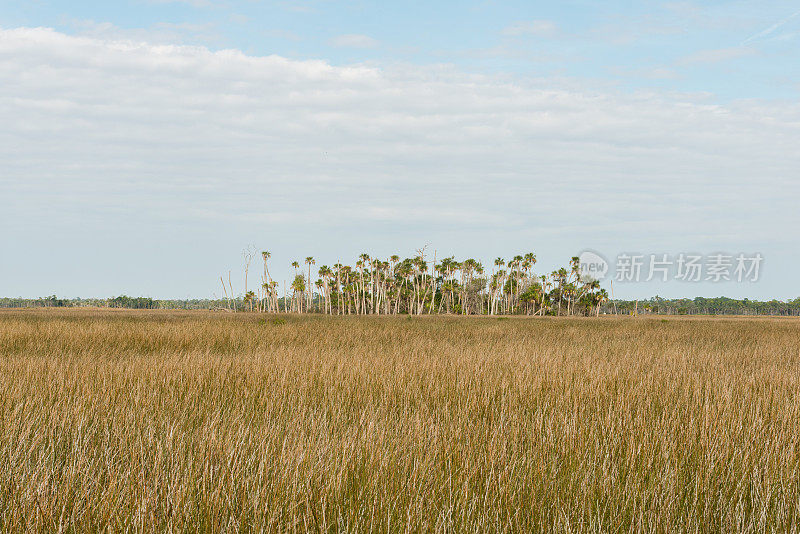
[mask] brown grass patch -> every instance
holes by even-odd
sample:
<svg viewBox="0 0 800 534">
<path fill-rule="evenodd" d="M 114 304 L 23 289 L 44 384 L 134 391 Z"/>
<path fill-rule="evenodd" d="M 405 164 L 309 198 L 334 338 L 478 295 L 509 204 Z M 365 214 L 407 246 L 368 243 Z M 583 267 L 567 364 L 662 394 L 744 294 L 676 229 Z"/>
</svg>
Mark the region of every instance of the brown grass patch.
<svg viewBox="0 0 800 534">
<path fill-rule="evenodd" d="M 152 530 L 541 531 L 798 531 L 800 507 L 800 321 L 791 319 L 511 319 L 427 317 L 280 317 L 239 314 L 41 310 L 0 312 L 0 528 L 5 531 L 46 530 Z"/>
</svg>

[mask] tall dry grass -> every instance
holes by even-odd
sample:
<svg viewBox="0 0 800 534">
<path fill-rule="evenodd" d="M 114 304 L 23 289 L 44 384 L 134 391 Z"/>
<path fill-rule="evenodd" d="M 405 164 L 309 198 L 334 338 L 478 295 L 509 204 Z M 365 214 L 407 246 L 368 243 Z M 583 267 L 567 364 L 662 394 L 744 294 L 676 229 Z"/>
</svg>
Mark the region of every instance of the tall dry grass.
<svg viewBox="0 0 800 534">
<path fill-rule="evenodd" d="M 161 531 L 605 531 L 690 532 L 799 531 L 800 516 L 800 321 L 755 319 L 557 319 L 285 317 L 285 325 L 258 316 L 197 313 L 50 311 L 0 312 L 0 528 L 4 531 Z"/>
</svg>

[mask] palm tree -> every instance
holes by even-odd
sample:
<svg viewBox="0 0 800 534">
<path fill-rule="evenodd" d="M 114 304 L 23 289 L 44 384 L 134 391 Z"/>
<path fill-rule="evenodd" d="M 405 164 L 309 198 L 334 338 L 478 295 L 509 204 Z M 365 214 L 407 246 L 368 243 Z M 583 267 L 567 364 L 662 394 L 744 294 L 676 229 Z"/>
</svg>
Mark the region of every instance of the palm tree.
<svg viewBox="0 0 800 534">
<path fill-rule="evenodd" d="M 505 261 L 502 257 L 497 257 L 494 261 L 495 268 L 499 269 L 497 270 L 498 277 L 495 291 L 492 296 L 493 311 L 492 314 L 495 314 L 497 311 L 497 300 L 500 293 L 505 284 L 504 275 L 499 274 L 504 272 L 502 268 L 505 266 Z"/>
<path fill-rule="evenodd" d="M 557 288 L 558 292 L 558 315 L 561 315 L 561 310 L 564 293 L 567 282 L 567 273 L 566 269 L 562 267 L 556 271 L 551 274 L 554 280 L 558 286 Z"/>
<path fill-rule="evenodd" d="M 343 300 L 341 292 L 341 288 L 342 280 L 341 276 L 343 267 L 341 263 L 337 261 L 334 265 L 336 276 L 336 284 L 337 306 L 337 314 L 342 315 L 344 310 L 343 304 Z"/>
<path fill-rule="evenodd" d="M 250 246 L 245 248 L 242 253 L 245 265 L 244 270 L 245 277 L 244 278 L 244 287 L 245 297 L 248 293 L 248 274 L 250 265 L 255 251 L 254 247 Z M 252 299 L 249 300 L 250 311 L 252 311 Z"/>
<path fill-rule="evenodd" d="M 261 253 L 264 269 L 262 285 L 263 289 L 269 290 L 272 286 L 272 280 L 269 272 L 267 263 L 272 254 L 268 251 L 264 250 Z M 273 308 L 273 298 L 271 293 L 269 293 L 268 301 L 270 312 Z M 275 301 L 275 307 L 277 307 L 277 301 Z"/>
<path fill-rule="evenodd" d="M 251 290 L 244 294 L 244 302 L 248 303 L 250 307 L 250 311 L 252 311 L 252 305 L 253 301 L 255 298 L 255 293 Z"/>
<path fill-rule="evenodd" d="M 599 316 L 600 307 L 602 303 L 608 300 L 608 292 L 604 289 L 600 289 L 596 296 L 596 311 L 595 316 Z"/>
<path fill-rule="evenodd" d="M 330 309 L 330 279 L 332 275 L 332 272 L 328 266 L 324 265 L 319 268 L 318 273 L 321 279 L 319 285 L 321 297 L 323 300 L 324 313 L 333 313 Z"/>
<path fill-rule="evenodd" d="M 484 268 L 482 263 L 476 261 L 474 266 L 475 274 L 479 279 L 479 313 L 483 316 L 484 304 L 484 292 L 486 284 L 486 279 L 483 277 L 484 273 Z"/>
<path fill-rule="evenodd" d="M 273 280 L 270 284 L 270 288 L 271 294 L 274 304 L 274 310 L 276 313 L 279 312 L 278 291 L 279 282 Z"/>
<path fill-rule="evenodd" d="M 300 267 L 300 263 L 297 261 L 293 261 L 290 265 L 294 268 L 295 276 L 295 280 L 298 274 L 298 270 Z M 291 298 L 291 309 L 294 310 L 295 302 L 295 294 L 293 291 Z M 284 289 L 285 291 L 285 286 Z M 285 294 L 284 297 L 285 299 Z"/>
<path fill-rule="evenodd" d="M 302 304 L 303 300 L 302 297 L 305 293 L 306 287 L 305 277 L 301 274 L 296 275 L 291 285 L 291 289 L 293 290 L 293 293 L 297 298 L 298 313 L 302 313 Z"/>
<path fill-rule="evenodd" d="M 547 275 L 538 276 L 533 272 L 537 256 L 531 252 L 514 256 L 508 262 L 499 257 L 495 259 L 491 274 L 486 275 L 480 262 L 472 258 L 459 262 L 452 256 L 437 261 L 436 251 L 431 261 L 426 261 L 424 247 L 413 256 L 402 260 L 397 254 L 385 260 L 370 257 L 367 253 L 359 255 L 353 267 L 337 262 L 332 269 L 325 265 L 318 269 L 319 279 L 313 280 L 311 267 L 317 264 L 312 256 L 304 258 L 308 273 L 304 274 L 299 261 L 290 262 L 295 272 L 288 291 L 283 285 L 283 310 L 300 313 L 316 311 L 327 314 L 392 314 L 407 313 L 413 315 L 451 313 L 467 315 L 483 314 L 572 315 L 599 315 L 600 306 L 609 298 L 597 281 L 581 279 L 578 257 L 571 257 L 568 268 L 562 267 Z M 248 288 L 249 255 L 245 250 L 245 290 L 241 298 L 246 306 L 259 312 L 281 312 L 277 282 L 272 279 L 268 267 L 269 251 L 260 252 L 264 263 L 261 283 L 255 293 Z M 228 280 L 220 279 L 229 307 L 236 311 L 237 303 L 229 273 Z"/>
<path fill-rule="evenodd" d="M 319 297 L 319 301 L 321 305 L 323 304 L 322 299 L 324 283 L 323 280 L 319 279 L 315 281 L 315 285 L 317 288 Z M 319 307 L 317 309 L 319 312 Z"/>
<path fill-rule="evenodd" d="M 307 309 L 309 311 L 311 311 L 311 305 L 313 298 L 313 289 L 311 283 L 311 266 L 315 264 L 314 258 L 309 256 L 310 257 L 306 257 L 305 262 L 308 267 L 308 286 Z"/>
</svg>

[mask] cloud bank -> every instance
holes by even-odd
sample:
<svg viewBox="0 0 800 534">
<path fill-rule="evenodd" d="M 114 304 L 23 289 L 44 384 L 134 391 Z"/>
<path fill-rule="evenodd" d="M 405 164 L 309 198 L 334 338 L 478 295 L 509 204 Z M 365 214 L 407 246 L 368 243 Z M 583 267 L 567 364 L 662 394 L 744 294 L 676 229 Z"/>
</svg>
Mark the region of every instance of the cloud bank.
<svg viewBox="0 0 800 534">
<path fill-rule="evenodd" d="M 87 245 L 103 227 L 113 228 L 135 245 L 137 232 L 191 239 L 208 234 L 208 247 L 234 239 L 236 248 L 257 237 L 303 243 L 303 251 L 348 246 L 358 251 L 446 241 L 462 256 L 490 247 L 560 253 L 586 246 L 610 250 L 676 251 L 713 247 L 779 249 L 797 240 L 798 217 L 792 203 L 798 198 L 800 108 L 796 103 L 742 102 L 721 105 L 690 95 L 628 94 L 571 89 L 551 80 L 528 80 L 466 74 L 448 66 L 335 66 L 323 61 L 297 61 L 277 56 L 255 57 L 236 51 L 66 35 L 44 27 L 0 30 L 0 193 L 7 203 L 2 222 L 9 231 L 3 244 L 23 256 L 46 244 L 45 236 L 70 228 L 75 250 Z M 5 266 L 7 278 L 26 280 L 17 264 Z M 178 285 L 178 292 L 202 293 L 201 287 Z M 6 286 L 0 294 L 16 294 L 16 286 Z M 787 256 L 779 260 L 788 263 L 800 258 Z"/>
</svg>

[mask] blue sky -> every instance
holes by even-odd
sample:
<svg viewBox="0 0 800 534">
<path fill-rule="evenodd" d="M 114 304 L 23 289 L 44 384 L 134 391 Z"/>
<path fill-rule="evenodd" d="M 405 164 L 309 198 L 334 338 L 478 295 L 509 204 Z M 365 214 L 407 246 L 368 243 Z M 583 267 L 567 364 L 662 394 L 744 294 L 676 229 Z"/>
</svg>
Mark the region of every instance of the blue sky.
<svg viewBox="0 0 800 534">
<path fill-rule="evenodd" d="M 328 264 L 363 253 L 408 255 L 427 242 L 439 253 L 488 259 L 534 249 L 546 271 L 587 247 L 604 253 L 761 252 L 765 256 L 763 278 L 756 284 L 632 284 L 617 290 L 622 297 L 719 295 L 790 298 L 800 295 L 796 274 L 800 220 L 797 213 L 800 125 L 800 2 L 290 2 L 193 0 L 120 2 L 0 2 L 0 199 L 8 204 L 2 212 L 0 295 L 106 296 L 123 293 L 161 297 L 212 296 L 219 274 L 239 268 L 242 247 L 271 248 L 277 266 L 311 254 Z"/>
<path fill-rule="evenodd" d="M 210 0 L 168 1 L 141 1 L 129 2 L 4 2 L 0 22 L 4 26 L 48 26 L 70 34 L 137 34 L 156 40 L 201 45 L 214 49 L 235 48 L 252 55 L 276 54 L 294 59 L 323 59 L 339 66 L 355 62 L 430 64 L 449 63 L 471 71 L 510 73 L 527 76 L 577 78 L 623 89 L 651 89 L 711 93 L 720 98 L 796 98 L 798 88 L 797 68 L 800 3 L 793 1 L 761 2 L 516 2 L 504 1 L 450 2 L 222 1 Z"/>
</svg>

